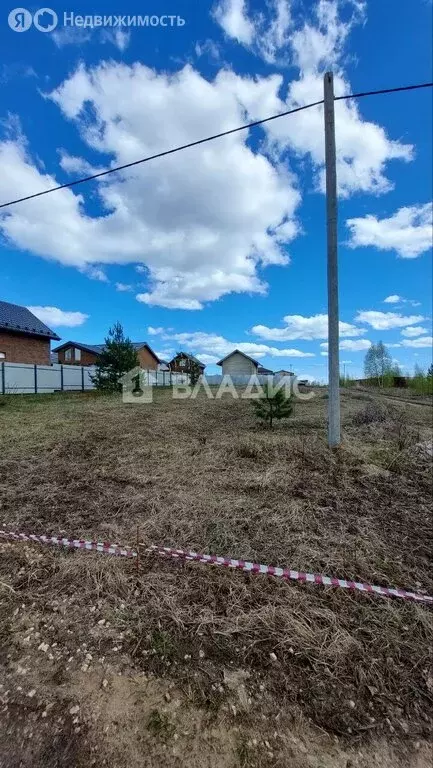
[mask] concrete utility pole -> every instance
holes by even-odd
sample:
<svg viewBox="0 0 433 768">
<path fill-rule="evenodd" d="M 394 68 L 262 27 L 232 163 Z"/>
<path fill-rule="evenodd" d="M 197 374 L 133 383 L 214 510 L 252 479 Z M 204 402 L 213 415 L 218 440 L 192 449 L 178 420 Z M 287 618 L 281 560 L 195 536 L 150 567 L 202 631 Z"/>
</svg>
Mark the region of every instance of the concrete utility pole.
<svg viewBox="0 0 433 768">
<path fill-rule="evenodd" d="M 327 219 L 327 270 L 328 292 L 328 372 L 329 386 L 328 409 L 328 443 L 331 448 L 340 445 L 340 398 L 339 375 L 339 319 L 338 296 L 338 264 L 337 241 L 337 187 L 334 100 L 333 73 L 329 72 L 324 75 L 324 111 L 325 133 L 326 187 Z"/>
</svg>

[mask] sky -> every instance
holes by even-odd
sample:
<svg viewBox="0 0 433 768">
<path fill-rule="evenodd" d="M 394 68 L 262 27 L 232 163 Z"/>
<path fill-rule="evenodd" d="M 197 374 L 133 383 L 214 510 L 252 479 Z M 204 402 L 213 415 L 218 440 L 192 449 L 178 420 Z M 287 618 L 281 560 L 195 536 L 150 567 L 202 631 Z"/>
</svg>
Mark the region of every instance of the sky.
<svg viewBox="0 0 433 768">
<path fill-rule="evenodd" d="M 327 380 L 326 202 L 324 192 L 324 146 L 323 107 L 319 106 L 80 185 L 0 209 L 0 299 L 29 307 L 64 340 L 101 343 L 116 320 L 133 341 L 147 341 L 161 358 L 168 359 L 181 349 L 195 354 L 215 373 L 217 361 L 236 347 L 273 370 L 290 369 L 303 378 Z M 323 73 L 332 70 L 336 95 L 432 81 L 432 1 L 420 0 L 385 2 L 354 0 L 215 0 L 145 3 L 88 2 L 84 5 L 53 3 L 41 15 L 39 5 L 29 5 L 19 19 L 10 3 L 1 10 L 0 121 L 0 204 L 324 98 Z M 403 372 L 430 365 L 432 344 L 432 91 L 422 90 L 336 102 L 341 367 L 352 377 L 362 376 L 364 356 L 371 343 L 382 340 Z"/>
</svg>

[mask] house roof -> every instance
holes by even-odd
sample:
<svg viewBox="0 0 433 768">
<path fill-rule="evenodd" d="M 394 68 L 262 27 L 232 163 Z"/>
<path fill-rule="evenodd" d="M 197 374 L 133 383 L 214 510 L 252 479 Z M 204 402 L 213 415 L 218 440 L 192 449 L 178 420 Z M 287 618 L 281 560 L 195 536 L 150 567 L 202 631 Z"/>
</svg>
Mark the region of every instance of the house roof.
<svg viewBox="0 0 433 768">
<path fill-rule="evenodd" d="M 261 375 L 273 375 L 274 373 L 273 371 L 267 368 L 260 365 L 258 367 L 257 373 Z"/>
<path fill-rule="evenodd" d="M 203 363 L 196 357 L 188 353 L 181 351 L 174 356 L 170 362 L 172 362 L 178 358 L 179 357 L 183 356 L 196 363 L 201 367 L 204 368 L 206 367 L 204 363 Z"/>
<path fill-rule="evenodd" d="M 222 365 L 224 361 L 231 357 L 231 356 L 235 354 L 239 354 L 241 355 L 252 362 L 258 367 L 259 366 L 259 362 L 241 351 L 239 349 L 235 349 L 223 358 L 218 362 L 217 361 L 217 365 Z"/>
<path fill-rule="evenodd" d="M 55 340 L 60 340 L 60 337 L 49 328 L 31 312 L 25 307 L 2 301 L 0 301 L 0 329 L 6 331 L 17 332 L 33 336 L 43 337 Z"/>
<path fill-rule="evenodd" d="M 53 351 L 57 353 L 62 350 L 68 347 L 73 346 L 84 351 L 87 351 L 93 354 L 98 355 L 104 350 L 106 344 L 87 344 L 70 340 L 55 348 Z M 154 351 L 148 344 L 147 342 L 132 342 L 132 345 L 137 352 L 145 346 L 148 350 L 158 362 L 161 362 Z"/>
</svg>

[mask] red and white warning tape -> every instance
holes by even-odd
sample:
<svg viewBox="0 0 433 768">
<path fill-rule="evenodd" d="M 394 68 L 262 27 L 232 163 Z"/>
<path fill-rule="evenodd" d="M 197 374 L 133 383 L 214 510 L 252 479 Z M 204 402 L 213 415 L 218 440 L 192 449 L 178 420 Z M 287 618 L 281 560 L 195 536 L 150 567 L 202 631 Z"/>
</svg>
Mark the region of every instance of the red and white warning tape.
<svg viewBox="0 0 433 768">
<path fill-rule="evenodd" d="M 202 554 L 192 551 L 152 545 L 140 545 L 140 552 L 151 553 L 180 560 L 193 561 L 241 570 L 245 572 L 268 575 L 284 579 L 335 587 L 375 594 L 385 597 L 396 597 L 408 600 L 433 604 L 433 596 L 411 592 L 400 588 L 390 588 L 317 574 L 299 571 L 214 555 Z M 53 544 L 64 547 L 97 551 L 102 553 L 130 557 L 137 557 L 138 553 L 135 549 L 110 543 L 50 536 L 9 532 L 0 530 L 0 536 L 9 540 L 34 542 L 46 544 Z"/>
<path fill-rule="evenodd" d="M 129 557 L 137 557 L 137 552 L 131 548 L 125 547 L 110 543 L 60 537 L 41 535 L 9 532 L 0 530 L 0 536 L 9 539 L 18 541 L 42 543 L 45 544 L 52 544 L 64 547 L 96 551 L 107 554 L 124 556 Z"/>
</svg>

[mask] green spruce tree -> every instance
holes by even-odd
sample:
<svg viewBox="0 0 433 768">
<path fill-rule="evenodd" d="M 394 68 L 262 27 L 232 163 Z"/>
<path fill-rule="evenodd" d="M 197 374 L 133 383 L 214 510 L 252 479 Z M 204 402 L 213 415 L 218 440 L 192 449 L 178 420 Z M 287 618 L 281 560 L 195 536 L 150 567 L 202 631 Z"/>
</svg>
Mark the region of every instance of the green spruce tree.
<svg viewBox="0 0 433 768">
<path fill-rule="evenodd" d="M 102 350 L 97 359 L 96 364 L 96 371 L 92 379 L 97 390 L 107 392 L 114 392 L 121 391 L 122 387 L 120 379 L 125 373 L 140 365 L 137 354 L 129 338 L 125 337 L 122 325 L 118 321 L 109 331 Z"/>
<path fill-rule="evenodd" d="M 290 418 L 293 408 L 290 397 L 287 397 L 283 389 L 274 390 L 272 384 L 267 383 L 264 388 L 264 394 L 252 401 L 256 416 L 272 429 L 274 420 L 279 420 L 283 418 Z"/>
</svg>

